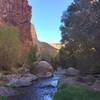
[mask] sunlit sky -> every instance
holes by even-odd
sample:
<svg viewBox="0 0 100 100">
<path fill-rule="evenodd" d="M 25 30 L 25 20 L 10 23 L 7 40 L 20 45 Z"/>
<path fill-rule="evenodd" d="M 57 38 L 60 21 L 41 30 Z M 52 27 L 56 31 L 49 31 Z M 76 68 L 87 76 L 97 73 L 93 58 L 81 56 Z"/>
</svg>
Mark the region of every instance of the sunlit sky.
<svg viewBox="0 0 100 100">
<path fill-rule="evenodd" d="M 39 40 L 42 41 L 50 43 L 56 43 L 60 41 L 61 40 L 61 36 L 59 28 L 61 24 L 61 22 L 60 22 L 63 11 L 67 9 L 67 7 L 71 4 L 73 0 L 29 0 L 29 2 L 32 7 L 32 22 L 35 26 L 38 37 Z"/>
</svg>

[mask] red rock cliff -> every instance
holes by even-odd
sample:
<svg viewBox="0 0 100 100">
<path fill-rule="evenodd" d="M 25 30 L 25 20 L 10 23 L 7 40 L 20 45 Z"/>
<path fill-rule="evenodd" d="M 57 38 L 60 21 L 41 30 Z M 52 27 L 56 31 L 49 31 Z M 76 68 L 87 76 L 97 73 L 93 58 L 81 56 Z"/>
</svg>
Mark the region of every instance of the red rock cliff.
<svg viewBox="0 0 100 100">
<path fill-rule="evenodd" d="M 27 52 L 31 46 L 32 44 L 31 28 L 31 20 L 30 22 L 31 18 L 31 6 L 29 6 L 28 1 L 29 0 L 0 0 L 0 18 L 4 20 L 6 22 L 13 25 L 18 27 L 20 31 L 20 38 L 22 42 L 22 52 L 23 54 Z"/>
</svg>

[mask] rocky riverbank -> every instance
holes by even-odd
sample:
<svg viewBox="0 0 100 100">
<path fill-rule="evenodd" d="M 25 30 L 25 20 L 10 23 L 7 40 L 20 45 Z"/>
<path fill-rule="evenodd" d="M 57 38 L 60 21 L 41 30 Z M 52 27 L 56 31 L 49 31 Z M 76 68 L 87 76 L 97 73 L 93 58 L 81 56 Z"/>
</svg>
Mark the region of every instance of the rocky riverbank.
<svg viewBox="0 0 100 100">
<path fill-rule="evenodd" d="M 28 73 L 24 74 L 18 74 L 6 75 L 2 75 L 0 78 L 0 84 L 1 82 L 0 91 L 0 96 L 7 96 L 14 95 L 18 92 L 13 88 L 16 87 L 21 87 L 25 86 L 23 87 L 29 86 L 33 83 L 31 82 L 34 81 L 38 79 L 38 77 L 32 74 Z"/>
<path fill-rule="evenodd" d="M 72 68 L 68 68 L 68 69 L 63 70 L 63 74 L 60 78 L 58 83 L 58 87 L 66 86 L 71 85 L 82 85 L 87 87 L 88 88 L 98 91 L 100 91 L 100 75 L 98 74 L 91 75 L 87 74 L 82 75 L 84 74 L 80 74 L 80 71 L 76 69 Z"/>
<path fill-rule="evenodd" d="M 28 70 L 25 71 L 25 70 L 23 67 L 20 71 L 20 73 L 14 74 L 10 74 L 6 75 L 1 73 L 0 76 L 0 96 L 4 96 L 13 95 L 15 94 L 16 96 L 17 91 L 16 93 L 15 89 L 12 88 L 15 87 L 27 87 L 31 85 L 32 85 L 33 81 L 36 81 L 37 79 L 44 78 L 48 78 L 52 76 L 54 71 L 53 72 L 53 67 L 48 62 L 44 61 L 39 61 L 41 62 L 36 62 L 34 70 L 34 74 L 30 73 L 30 71 Z"/>
<path fill-rule="evenodd" d="M 32 83 L 33 84 L 28 87 L 20 87 L 18 88 L 17 86 L 16 90 L 18 91 L 18 94 L 17 95 L 13 95 L 8 97 L 8 100 L 52 100 L 53 96 L 57 90 L 57 86 L 59 78 L 59 75 L 58 75 L 54 73 L 55 74 L 51 77 L 47 78 L 41 78 L 43 79 L 39 78 L 39 79 L 32 82 Z"/>
</svg>

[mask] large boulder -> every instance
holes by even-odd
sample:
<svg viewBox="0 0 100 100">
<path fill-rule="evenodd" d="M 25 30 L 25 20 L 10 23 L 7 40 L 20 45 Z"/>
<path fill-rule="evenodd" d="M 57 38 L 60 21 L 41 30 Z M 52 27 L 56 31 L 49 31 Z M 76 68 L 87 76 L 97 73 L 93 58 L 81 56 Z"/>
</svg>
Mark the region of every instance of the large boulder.
<svg viewBox="0 0 100 100">
<path fill-rule="evenodd" d="M 46 61 L 41 61 L 37 63 L 35 67 L 35 73 L 38 77 L 43 78 L 51 77 L 53 74 L 53 70 L 54 72 L 52 65 L 50 64 Z"/>
</svg>

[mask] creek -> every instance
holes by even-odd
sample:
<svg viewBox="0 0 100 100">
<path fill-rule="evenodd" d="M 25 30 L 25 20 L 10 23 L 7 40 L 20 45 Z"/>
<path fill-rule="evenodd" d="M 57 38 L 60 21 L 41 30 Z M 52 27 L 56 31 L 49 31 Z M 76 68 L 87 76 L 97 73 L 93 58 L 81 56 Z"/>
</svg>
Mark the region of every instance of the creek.
<svg viewBox="0 0 100 100">
<path fill-rule="evenodd" d="M 37 81 L 33 81 L 33 84 L 29 87 L 25 87 L 17 88 L 17 92 L 18 91 L 20 95 L 18 95 L 10 97 L 9 98 L 8 100 L 54 100 L 52 99 L 54 94 L 57 90 L 57 84 L 59 79 L 59 75 L 54 74 L 53 77 L 44 79 L 38 79 Z"/>
</svg>

